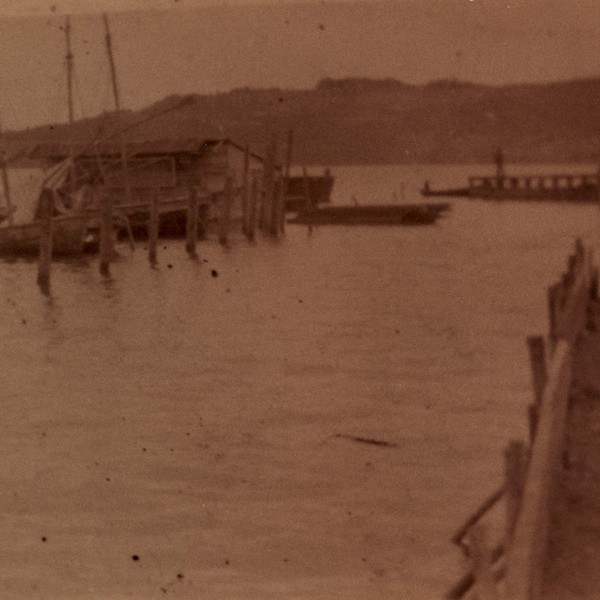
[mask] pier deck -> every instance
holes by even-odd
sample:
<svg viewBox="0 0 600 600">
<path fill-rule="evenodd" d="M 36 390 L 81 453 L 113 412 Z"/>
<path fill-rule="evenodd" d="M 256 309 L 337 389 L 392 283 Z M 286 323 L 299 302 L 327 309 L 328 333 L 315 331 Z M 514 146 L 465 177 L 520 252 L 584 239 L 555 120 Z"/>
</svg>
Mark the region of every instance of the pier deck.
<svg viewBox="0 0 600 600">
<path fill-rule="evenodd" d="M 600 572 L 597 567 L 600 554 L 600 306 L 596 301 L 591 307 L 596 330 L 581 337 L 575 347 L 572 379 L 566 425 L 565 456 L 553 504 L 549 535 L 548 557 L 544 570 L 543 600 L 595 599 L 600 597 Z"/>
</svg>

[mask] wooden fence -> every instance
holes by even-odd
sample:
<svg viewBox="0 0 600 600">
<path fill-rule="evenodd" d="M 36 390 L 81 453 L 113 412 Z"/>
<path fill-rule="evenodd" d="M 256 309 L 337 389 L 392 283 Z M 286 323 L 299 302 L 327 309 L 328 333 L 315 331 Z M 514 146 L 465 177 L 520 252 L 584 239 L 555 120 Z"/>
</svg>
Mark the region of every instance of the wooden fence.
<svg viewBox="0 0 600 600">
<path fill-rule="evenodd" d="M 561 280 L 548 288 L 549 330 L 547 338 L 532 336 L 527 339 L 531 363 L 534 399 L 528 410 L 530 439 L 527 445 L 521 441 L 511 441 L 505 452 L 505 481 L 457 531 L 451 540 L 462 547 L 470 560 L 469 570 L 445 596 L 452 600 L 537 600 L 541 593 L 544 560 L 546 555 L 553 492 L 559 477 L 564 441 L 564 431 L 571 379 L 573 343 L 585 327 L 590 297 L 597 298 L 598 272 L 592 265 L 591 253 L 577 240 L 574 254 L 569 257 L 566 271 Z M 488 541 L 488 529 L 482 520 L 501 499 L 505 502 L 505 527 L 502 541 L 494 547 Z"/>
</svg>

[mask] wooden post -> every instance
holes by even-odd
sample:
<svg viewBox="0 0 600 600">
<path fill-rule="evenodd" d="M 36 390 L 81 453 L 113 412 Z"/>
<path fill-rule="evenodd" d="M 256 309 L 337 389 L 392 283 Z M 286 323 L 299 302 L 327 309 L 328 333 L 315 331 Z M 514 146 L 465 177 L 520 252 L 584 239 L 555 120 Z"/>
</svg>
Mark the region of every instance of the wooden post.
<svg viewBox="0 0 600 600">
<path fill-rule="evenodd" d="M 592 300 L 598 300 L 598 283 L 599 279 L 598 268 L 595 267 L 591 269 L 590 282 L 590 288 L 589 293 Z"/>
<path fill-rule="evenodd" d="M 560 284 L 554 284 L 549 287 L 547 293 L 548 301 L 549 323 L 549 337 L 552 345 L 554 345 L 558 336 L 559 316 L 558 296 L 560 291 Z"/>
<path fill-rule="evenodd" d="M 302 166 L 303 186 L 303 192 L 305 204 L 305 212 L 312 212 L 312 202 L 310 194 L 310 187 L 307 170 L 306 166 Z"/>
<path fill-rule="evenodd" d="M 125 200 L 128 205 L 133 203 L 128 167 L 128 158 L 126 144 L 122 141 L 121 148 L 121 159 L 123 175 L 123 182 L 125 193 Z M 126 224 L 130 249 L 135 250 L 135 243 L 128 217 L 125 213 L 124 217 Z"/>
<path fill-rule="evenodd" d="M 233 198 L 233 178 L 229 173 L 226 178 L 224 191 L 222 197 L 219 228 L 219 243 L 223 245 L 227 245 L 230 220 L 230 211 Z"/>
<path fill-rule="evenodd" d="M 505 451 L 505 491 L 506 513 L 506 528 L 507 540 L 511 539 L 516 524 L 520 509 L 527 469 L 527 454 L 524 443 L 520 441 L 512 440 L 509 444 Z"/>
<path fill-rule="evenodd" d="M 96 189 L 100 197 L 101 211 L 101 226 L 100 249 L 100 258 L 99 267 L 100 273 L 104 276 L 110 276 L 110 263 L 113 257 L 113 199 L 106 189 Z"/>
<path fill-rule="evenodd" d="M 198 199 L 195 187 L 190 184 L 189 191 L 189 200 L 186 225 L 186 250 L 192 257 L 196 256 L 197 228 L 198 230 Z"/>
<path fill-rule="evenodd" d="M 243 169 L 242 192 L 242 230 L 245 235 L 248 235 L 249 219 L 249 195 L 250 197 L 249 180 L 250 154 L 250 148 L 247 143 L 244 149 L 244 165 Z"/>
<path fill-rule="evenodd" d="M 289 193 L 289 182 L 291 167 L 292 152 L 293 150 L 294 133 L 291 128 L 288 133 L 288 136 L 286 152 L 286 158 L 283 184 L 281 192 L 282 195 L 280 221 L 280 230 L 283 234 L 285 230 L 286 209 L 287 197 Z"/>
<path fill-rule="evenodd" d="M 257 203 L 259 192 L 258 179 L 255 175 L 252 179 L 249 198 L 248 213 L 248 225 L 246 234 L 249 241 L 253 241 L 255 236 L 255 231 L 257 211 Z"/>
<path fill-rule="evenodd" d="M 268 210 L 268 217 L 267 228 L 270 234 L 274 236 L 277 235 L 279 228 L 279 222 L 277 201 L 278 201 L 277 181 L 279 172 L 277 168 L 277 139 L 274 134 L 271 143 L 271 148 L 272 155 L 270 181 L 270 197 L 267 202 Z"/>
<path fill-rule="evenodd" d="M 148 225 L 148 249 L 149 253 L 148 256 L 150 264 L 154 267 L 157 263 L 157 250 L 159 226 L 159 213 L 160 191 L 158 188 L 152 191 L 150 213 L 150 217 Z"/>
<path fill-rule="evenodd" d="M 37 280 L 39 285 L 45 293 L 49 293 L 52 251 L 52 234 L 53 224 L 52 220 L 54 205 L 52 194 L 50 190 L 43 189 L 40 201 L 40 207 L 41 229 L 39 255 L 38 275 Z"/>
<path fill-rule="evenodd" d="M 532 375 L 532 380 L 534 392 L 534 396 L 536 405 L 541 405 L 542 398 L 547 379 L 547 370 L 545 346 L 544 338 L 541 336 L 529 336 L 527 339 Z"/>
<path fill-rule="evenodd" d="M 488 544 L 486 527 L 482 524 L 478 524 L 470 530 L 469 541 L 470 552 L 473 562 L 473 572 L 478 600 L 497 600 L 499 598 L 492 569 L 492 555 L 491 550 Z"/>
<path fill-rule="evenodd" d="M 265 232 L 270 231 L 273 213 L 273 198 L 274 184 L 273 175 L 275 158 L 276 144 L 274 136 L 267 147 L 263 167 L 263 190 L 261 208 L 260 228 Z"/>
<path fill-rule="evenodd" d="M 279 175 L 273 183 L 273 193 L 271 217 L 270 228 L 270 233 L 272 236 L 276 236 L 280 233 L 281 213 L 283 210 L 283 177 Z"/>
<path fill-rule="evenodd" d="M 308 224 L 308 230 L 309 234 L 312 233 L 312 218 L 313 204 L 312 199 L 310 195 L 310 191 L 308 175 L 306 166 L 303 166 L 302 170 L 303 176 L 303 191 L 305 203 L 305 212 L 307 216 Z"/>
</svg>

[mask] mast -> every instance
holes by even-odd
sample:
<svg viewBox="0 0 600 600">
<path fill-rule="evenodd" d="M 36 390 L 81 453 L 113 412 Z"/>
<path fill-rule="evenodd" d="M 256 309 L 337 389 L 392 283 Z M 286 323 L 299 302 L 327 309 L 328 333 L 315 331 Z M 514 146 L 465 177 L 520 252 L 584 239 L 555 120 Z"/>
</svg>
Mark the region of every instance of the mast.
<svg viewBox="0 0 600 600">
<path fill-rule="evenodd" d="M 116 111 L 120 111 L 120 103 L 118 86 L 112 48 L 112 42 L 107 13 L 103 13 L 103 18 L 106 34 L 105 38 L 110 68 L 113 91 Z"/>
<path fill-rule="evenodd" d="M 66 42 L 66 55 L 67 77 L 68 105 L 69 124 L 74 123 L 73 96 L 73 56 L 71 46 L 71 31 L 70 18 L 67 14 L 65 28 Z"/>
<path fill-rule="evenodd" d="M 115 106 L 116 110 L 119 111 L 121 107 L 115 64 L 112 49 L 112 41 L 107 13 L 103 13 L 103 18 L 106 35 L 105 39 L 111 75 Z M 132 204 L 132 195 L 128 172 L 128 163 L 127 150 L 123 135 L 119 136 L 121 144 L 121 161 L 123 176 L 123 181 L 127 203 Z"/>
</svg>

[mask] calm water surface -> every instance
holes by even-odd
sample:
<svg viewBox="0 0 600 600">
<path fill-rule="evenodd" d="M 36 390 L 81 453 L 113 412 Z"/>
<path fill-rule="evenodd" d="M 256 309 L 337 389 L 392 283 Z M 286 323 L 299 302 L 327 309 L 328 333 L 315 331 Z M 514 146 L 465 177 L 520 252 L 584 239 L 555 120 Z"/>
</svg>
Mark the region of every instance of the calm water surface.
<svg viewBox="0 0 600 600">
<path fill-rule="evenodd" d="M 282 242 L 263 240 L 252 246 L 235 234 L 228 250 L 211 240 L 199 244 L 200 261 L 187 259 L 181 241 L 161 244 L 158 269 L 149 269 L 142 244 L 132 253 L 124 246 L 107 282 L 99 276 L 96 259 L 53 264 L 52 297 L 41 296 L 35 285 L 35 263 L 0 262 L 3 385 L 0 427 L 1 592 L 2 598 L 114 598 L 293 599 L 439 598 L 459 573 L 459 556 L 448 540 L 456 527 L 502 479 L 502 450 L 509 438 L 526 436 L 526 407 L 531 398 L 525 335 L 546 332 L 546 287 L 562 270 L 576 235 L 595 245 L 600 235 L 600 211 L 597 207 L 484 202 L 456 199 L 448 216 L 432 227 L 323 227 L 312 230 L 290 225 Z M 433 187 L 460 185 L 481 167 L 335 167 L 335 203 L 419 201 L 417 191 L 427 177 Z M 388 441 L 389 448 L 356 443 L 344 435 Z"/>
</svg>

